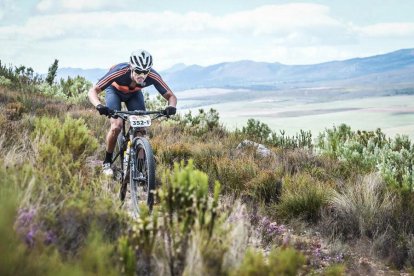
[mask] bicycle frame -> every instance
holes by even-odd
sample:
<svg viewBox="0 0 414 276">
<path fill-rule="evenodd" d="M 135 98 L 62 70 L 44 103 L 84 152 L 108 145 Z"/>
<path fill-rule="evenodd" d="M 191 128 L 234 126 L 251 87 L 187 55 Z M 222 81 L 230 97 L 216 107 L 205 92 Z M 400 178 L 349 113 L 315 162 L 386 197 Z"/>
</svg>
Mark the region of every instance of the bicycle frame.
<svg viewBox="0 0 414 276">
<path fill-rule="evenodd" d="M 154 114 L 158 115 L 151 119 L 153 120 L 165 116 L 162 111 L 149 111 L 138 110 L 134 111 L 114 111 L 114 114 L 110 117 L 116 118 L 120 118 L 123 120 L 122 131 L 121 129 L 122 145 L 118 153 L 113 158 L 111 165 L 116 161 L 118 157 L 122 160 L 124 160 L 124 153 L 127 148 L 127 144 L 131 141 L 130 147 L 134 146 L 135 140 L 137 138 L 136 133 L 143 128 L 130 126 L 127 132 L 126 129 L 126 122 L 130 115 L 150 115 Z M 124 180 L 126 171 L 124 167 L 124 162 L 121 162 L 121 180 Z M 131 157 L 135 157 L 136 153 L 132 151 L 129 155 L 129 159 L 125 163 L 130 164 Z"/>
<path fill-rule="evenodd" d="M 121 118 L 123 121 L 121 132 L 117 139 L 117 147 L 118 151 L 112 161 L 112 165 L 120 157 L 120 175 L 119 179 L 121 183 L 120 196 L 121 201 L 124 202 L 127 190 L 128 182 L 131 186 L 135 213 L 137 214 L 138 210 L 137 194 L 142 188 L 148 191 L 146 199 L 148 205 L 152 210 L 153 198 L 150 194 L 155 188 L 155 165 L 151 146 L 147 138 L 138 133 L 144 130 L 151 125 L 150 121 L 163 116 L 170 117 L 163 114 L 163 111 L 114 111 L 111 117 L 116 118 Z M 152 118 L 146 118 L 142 116 L 152 114 L 157 115 Z M 127 131 L 127 121 L 131 122 Z M 142 117 L 129 118 L 132 115 Z M 124 156 L 125 152 L 128 152 L 128 157 Z M 138 160 L 142 160 L 140 163 Z"/>
</svg>

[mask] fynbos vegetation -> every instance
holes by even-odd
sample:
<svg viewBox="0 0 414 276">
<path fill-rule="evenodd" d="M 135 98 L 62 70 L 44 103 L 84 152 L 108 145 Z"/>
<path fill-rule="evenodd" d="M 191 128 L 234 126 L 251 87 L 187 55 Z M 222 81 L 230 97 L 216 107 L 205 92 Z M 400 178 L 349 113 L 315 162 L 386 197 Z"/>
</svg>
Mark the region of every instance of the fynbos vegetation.
<svg viewBox="0 0 414 276">
<path fill-rule="evenodd" d="M 80 77 L 56 82 L 52 77 L 45 82 L 26 67 L 12 68 L 0 64 L 0 155 L 0 275 L 46 275 L 100 274 L 117 275 L 286 275 L 309 274 L 341 275 L 345 273 L 366 273 L 368 265 L 371 271 L 390 272 L 390 268 L 361 261 L 371 257 L 380 258 L 392 268 L 408 270 L 414 266 L 414 230 L 413 143 L 405 136 L 387 137 L 380 131 L 354 131 L 346 124 L 326 130 L 313 141 L 311 133 L 303 131 L 294 136 L 286 136 L 283 131 L 274 132 L 266 125 L 251 118 L 243 129 L 229 132 L 220 124 L 217 110 L 199 110 L 198 114 L 186 113 L 172 119 L 155 122 L 148 135 L 153 146 L 157 165 L 157 184 L 156 203 L 151 213 L 143 204 L 138 218 L 130 217 L 127 206 L 121 206 L 117 194 L 119 187 L 117 181 L 100 176 L 100 167 L 107 121 L 86 104 L 86 91 L 90 84 Z M 147 105 L 157 109 L 164 105 L 160 98 L 150 99 L 147 94 Z M 349 254 L 355 244 L 359 244 L 358 253 Z"/>
</svg>

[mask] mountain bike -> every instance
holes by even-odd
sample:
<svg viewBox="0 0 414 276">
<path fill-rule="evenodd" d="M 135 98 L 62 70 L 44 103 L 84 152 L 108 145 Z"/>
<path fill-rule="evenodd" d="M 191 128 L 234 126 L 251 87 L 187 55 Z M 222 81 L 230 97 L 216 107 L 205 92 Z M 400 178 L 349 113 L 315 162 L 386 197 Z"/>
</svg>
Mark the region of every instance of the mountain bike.
<svg viewBox="0 0 414 276">
<path fill-rule="evenodd" d="M 113 111 L 110 117 L 115 118 L 121 118 L 123 121 L 123 126 L 121 132 L 118 137 L 113 159 L 111 164 L 117 163 L 116 169 L 121 185 L 119 197 L 124 204 L 128 184 L 129 182 L 130 192 L 132 199 L 132 205 L 135 217 L 139 214 L 139 202 L 145 201 L 151 211 L 154 204 L 154 192 L 156 188 L 155 177 L 155 163 L 152 148 L 148 139 L 144 136 L 147 128 L 151 126 L 151 121 L 158 118 L 165 116 L 164 111 L 147 111 L 137 110 L 135 111 Z M 156 116 L 151 118 L 154 113 Z M 128 131 L 126 131 L 127 127 L 128 122 Z"/>
</svg>

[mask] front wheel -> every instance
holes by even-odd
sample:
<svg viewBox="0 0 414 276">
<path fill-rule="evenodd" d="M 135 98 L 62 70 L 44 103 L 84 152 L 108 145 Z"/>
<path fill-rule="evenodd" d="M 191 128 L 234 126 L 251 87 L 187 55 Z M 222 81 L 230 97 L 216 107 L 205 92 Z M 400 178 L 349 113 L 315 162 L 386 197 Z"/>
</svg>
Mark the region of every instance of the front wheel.
<svg viewBox="0 0 414 276">
<path fill-rule="evenodd" d="M 151 211 L 154 203 L 155 179 L 155 165 L 153 153 L 151 146 L 148 140 L 144 137 L 140 137 L 136 139 L 133 147 L 134 153 L 131 157 L 130 184 L 133 207 L 135 215 L 137 216 L 139 212 L 139 202 L 145 201 Z"/>
</svg>

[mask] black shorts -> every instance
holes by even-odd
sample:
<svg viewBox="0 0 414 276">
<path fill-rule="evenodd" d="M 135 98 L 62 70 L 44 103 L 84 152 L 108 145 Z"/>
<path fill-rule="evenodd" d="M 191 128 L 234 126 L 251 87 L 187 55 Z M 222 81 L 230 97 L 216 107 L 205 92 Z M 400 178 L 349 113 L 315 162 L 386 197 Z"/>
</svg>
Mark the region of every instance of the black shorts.
<svg viewBox="0 0 414 276">
<path fill-rule="evenodd" d="M 145 110 L 145 104 L 143 95 L 141 91 L 130 93 L 124 93 L 118 90 L 110 84 L 105 90 L 106 94 L 105 98 L 106 102 L 106 106 L 113 110 L 121 110 L 121 102 L 125 102 L 126 106 L 129 111 L 136 110 Z"/>
</svg>

